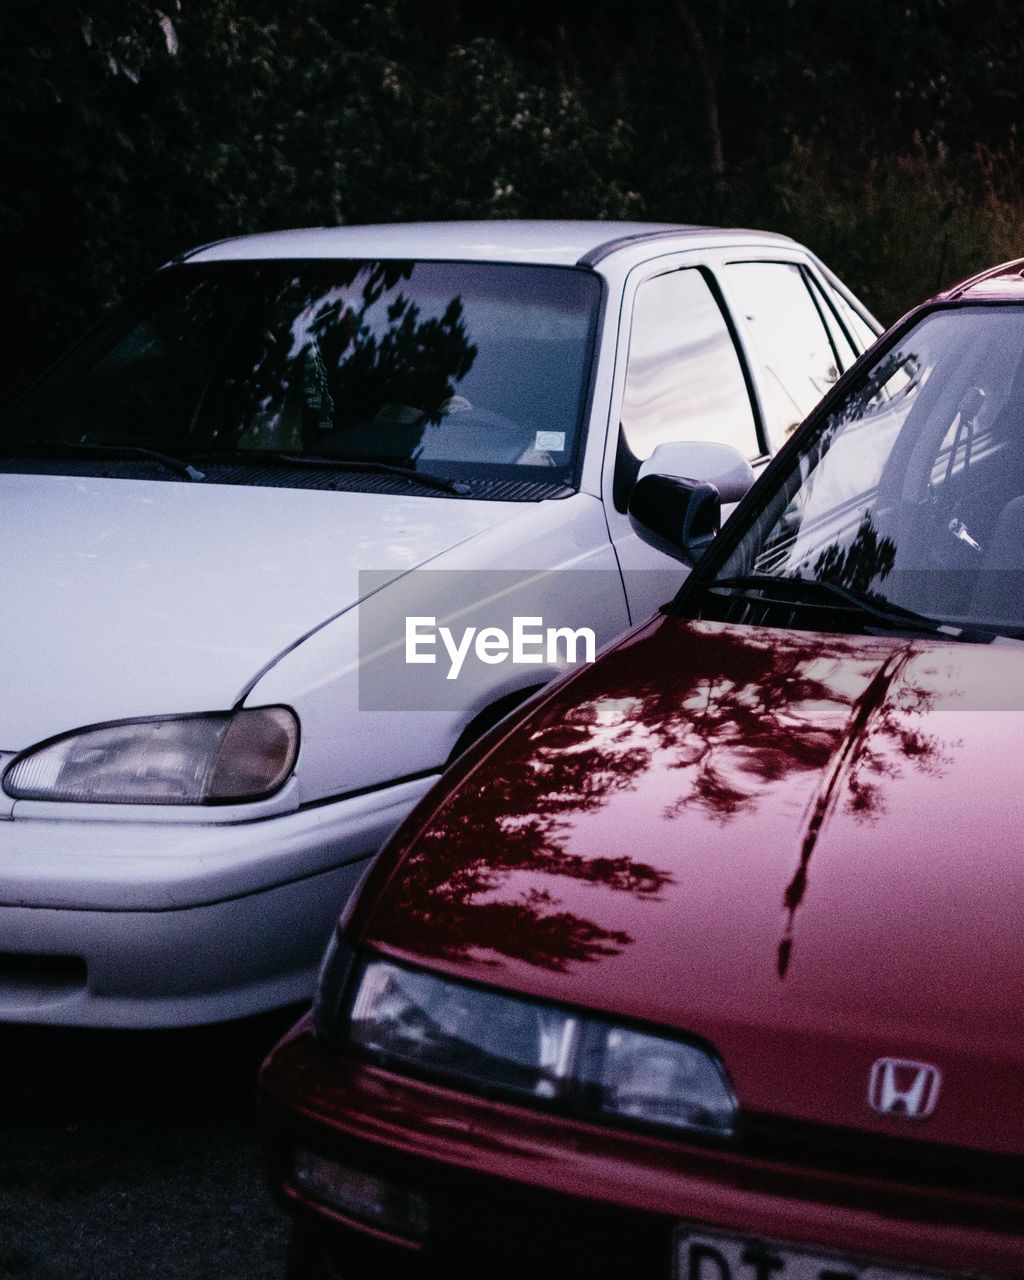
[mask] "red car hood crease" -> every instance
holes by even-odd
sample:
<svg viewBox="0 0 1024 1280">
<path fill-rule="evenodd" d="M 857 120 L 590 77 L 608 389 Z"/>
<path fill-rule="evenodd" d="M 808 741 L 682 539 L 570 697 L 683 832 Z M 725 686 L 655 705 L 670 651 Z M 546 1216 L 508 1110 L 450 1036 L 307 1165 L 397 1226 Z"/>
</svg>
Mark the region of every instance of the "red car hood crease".
<svg viewBox="0 0 1024 1280">
<path fill-rule="evenodd" d="M 1018 843 L 1024 812 L 1020 747 L 1022 666 L 1020 651 L 922 640 L 774 630 L 655 618 L 538 704 L 523 723 L 487 747 L 404 829 L 354 920 L 361 942 L 458 976 L 703 1036 L 719 1048 L 744 1107 L 755 1111 L 1003 1152 L 1024 1152 L 1024 971 L 1016 907 L 1024 878 Z M 871 1064 L 883 1055 L 932 1062 L 944 1075 L 936 1115 L 918 1124 L 870 1111 L 866 1097 Z"/>
</svg>

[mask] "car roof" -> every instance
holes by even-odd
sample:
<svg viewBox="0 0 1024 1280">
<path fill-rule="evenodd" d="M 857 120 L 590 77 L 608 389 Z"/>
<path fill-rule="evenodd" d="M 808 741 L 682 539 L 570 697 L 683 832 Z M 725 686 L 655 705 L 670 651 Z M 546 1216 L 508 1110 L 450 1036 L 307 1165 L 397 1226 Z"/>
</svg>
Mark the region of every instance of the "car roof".
<svg viewBox="0 0 1024 1280">
<path fill-rule="evenodd" d="M 1020 303 L 1024 298 L 1024 257 L 1004 263 L 967 278 L 939 294 L 934 302 L 972 299 L 1001 300 Z"/>
<path fill-rule="evenodd" d="M 789 238 L 772 233 L 713 228 L 688 224 L 591 220 L 484 220 L 476 221 L 390 223 L 370 225 L 309 228 L 265 233 L 228 239 L 198 247 L 177 259 L 197 262 L 294 258 L 367 258 L 476 261 L 593 266 L 617 250 L 648 241 L 681 238 L 698 242 L 737 238 L 793 245 Z"/>
</svg>

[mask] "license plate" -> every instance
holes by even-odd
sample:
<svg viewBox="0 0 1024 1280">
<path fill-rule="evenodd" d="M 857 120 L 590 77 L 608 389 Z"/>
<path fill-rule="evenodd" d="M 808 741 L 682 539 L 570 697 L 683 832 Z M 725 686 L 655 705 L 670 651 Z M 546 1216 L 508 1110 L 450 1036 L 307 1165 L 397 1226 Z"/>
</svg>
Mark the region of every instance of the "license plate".
<svg viewBox="0 0 1024 1280">
<path fill-rule="evenodd" d="M 677 1230 L 675 1250 L 675 1280 L 956 1280 L 947 1273 L 926 1273 L 889 1264 L 822 1251 L 817 1252 L 779 1242 L 707 1233 L 699 1228 L 684 1226 Z"/>
</svg>

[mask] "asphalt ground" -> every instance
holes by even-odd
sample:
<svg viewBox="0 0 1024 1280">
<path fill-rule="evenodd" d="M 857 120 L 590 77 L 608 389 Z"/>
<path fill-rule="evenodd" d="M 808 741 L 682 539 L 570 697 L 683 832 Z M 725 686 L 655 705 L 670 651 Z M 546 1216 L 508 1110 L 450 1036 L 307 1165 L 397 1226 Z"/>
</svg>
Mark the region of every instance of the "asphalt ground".
<svg viewBox="0 0 1024 1280">
<path fill-rule="evenodd" d="M 254 1081 L 261 1058 L 298 1014 L 293 1012 L 214 1028 L 167 1032 L 106 1032 L 0 1026 L 0 1276 L 43 1280 L 281 1280 L 289 1224 L 265 1190 L 257 1124 Z"/>
</svg>

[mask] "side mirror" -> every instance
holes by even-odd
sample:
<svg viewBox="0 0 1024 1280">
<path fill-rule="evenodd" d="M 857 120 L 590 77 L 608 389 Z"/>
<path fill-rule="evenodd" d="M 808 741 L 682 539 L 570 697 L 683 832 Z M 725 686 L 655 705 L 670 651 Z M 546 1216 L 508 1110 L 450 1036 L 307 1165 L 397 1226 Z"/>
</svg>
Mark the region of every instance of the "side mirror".
<svg viewBox="0 0 1024 1280">
<path fill-rule="evenodd" d="M 717 490 L 721 504 L 728 505 L 739 501 L 754 483 L 754 474 L 749 462 L 736 448 L 725 444 L 709 442 L 690 441 L 660 444 L 639 468 L 638 479 L 652 475 L 687 477 L 714 485 Z"/>
<path fill-rule="evenodd" d="M 710 545 L 719 530 L 721 517 L 721 501 L 716 486 L 707 482 L 666 475 L 648 474 L 637 481 L 630 495 L 628 507 L 629 518 L 638 537 L 658 550 L 691 566 L 697 562 Z"/>
</svg>

